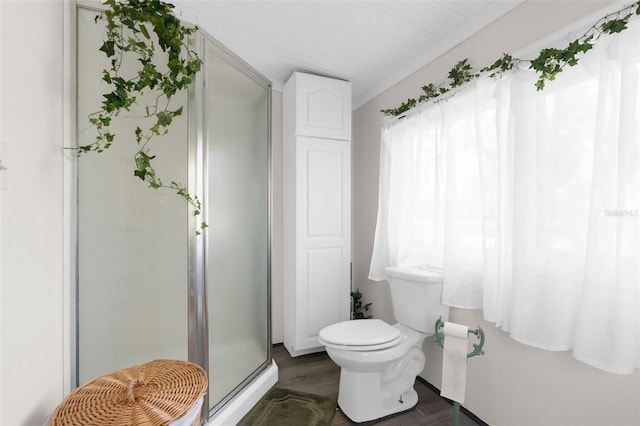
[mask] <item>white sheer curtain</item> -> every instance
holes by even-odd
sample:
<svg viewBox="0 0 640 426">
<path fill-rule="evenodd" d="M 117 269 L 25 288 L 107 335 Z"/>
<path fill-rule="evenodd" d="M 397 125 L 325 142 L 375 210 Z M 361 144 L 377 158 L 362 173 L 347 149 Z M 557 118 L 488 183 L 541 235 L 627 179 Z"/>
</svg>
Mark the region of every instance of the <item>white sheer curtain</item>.
<svg viewBox="0 0 640 426">
<path fill-rule="evenodd" d="M 485 79 L 446 100 L 384 127 L 381 134 L 380 200 L 370 279 L 382 280 L 387 265 L 422 264 L 443 267 L 445 279 L 443 303 L 456 307 L 483 308 L 484 317 L 511 334 L 518 341 L 548 350 L 573 350 L 574 357 L 606 371 L 629 373 L 640 366 L 640 31 L 637 19 L 621 34 L 601 40 L 576 66 L 566 70 L 542 91 L 535 91 L 536 74 L 525 69 L 494 79 Z"/>
</svg>

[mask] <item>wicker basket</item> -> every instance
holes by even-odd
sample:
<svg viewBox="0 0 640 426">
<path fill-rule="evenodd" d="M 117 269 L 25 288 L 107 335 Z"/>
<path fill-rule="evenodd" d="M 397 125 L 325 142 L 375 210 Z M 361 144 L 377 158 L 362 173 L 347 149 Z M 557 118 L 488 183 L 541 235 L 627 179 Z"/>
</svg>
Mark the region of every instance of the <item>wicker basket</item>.
<svg viewBox="0 0 640 426">
<path fill-rule="evenodd" d="M 165 425 L 184 416 L 206 392 L 207 380 L 205 371 L 197 365 L 186 361 L 170 360 L 156 360 L 145 364 L 121 370 L 99 377 L 76 389 L 57 407 L 52 416 L 50 425 L 123 425 Z M 197 417 L 191 425 L 196 426 L 200 425 L 200 415 L 198 411 Z"/>
</svg>

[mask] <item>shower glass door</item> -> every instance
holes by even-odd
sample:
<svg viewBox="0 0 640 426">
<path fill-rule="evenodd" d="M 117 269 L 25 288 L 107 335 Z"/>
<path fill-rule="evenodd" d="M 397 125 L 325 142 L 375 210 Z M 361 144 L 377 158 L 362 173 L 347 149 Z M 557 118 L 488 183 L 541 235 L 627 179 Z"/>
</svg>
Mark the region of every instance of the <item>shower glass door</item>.
<svg viewBox="0 0 640 426">
<path fill-rule="evenodd" d="M 188 235 L 192 232 L 187 228 L 188 214 L 186 203 L 172 192 L 152 190 L 142 181 L 133 176 L 134 163 L 133 156 L 137 148 L 134 133 L 139 120 L 132 118 L 145 112 L 134 108 L 126 116 L 113 120 L 112 127 L 116 137 L 111 148 L 101 153 L 90 152 L 78 158 L 77 179 L 78 191 L 77 286 L 77 381 L 79 386 L 98 376 L 160 358 L 188 359 Z M 102 70 L 109 67 L 109 59 L 99 49 L 105 37 L 103 21 L 93 22 L 98 11 L 79 7 L 77 13 L 77 136 L 79 145 L 87 145 L 95 140 L 95 131 L 89 124 L 87 116 L 98 109 L 102 98 L 109 88 L 101 79 Z M 175 119 L 168 134 L 154 141 L 155 166 L 159 176 L 186 183 L 188 166 L 187 117 L 190 111 Z M 176 102 L 184 105 L 188 99 L 185 93 Z M 123 73 L 127 72 L 127 64 L 123 64 Z"/>
<path fill-rule="evenodd" d="M 268 83 L 239 60 L 216 44 L 205 42 L 205 139 L 207 164 L 206 197 L 208 229 L 206 243 L 206 282 L 208 325 L 208 363 L 210 379 L 209 406 L 214 407 L 229 398 L 270 360 L 270 330 L 268 294 L 269 284 L 269 204 L 270 124 L 269 120 L 270 94 Z"/>
</svg>

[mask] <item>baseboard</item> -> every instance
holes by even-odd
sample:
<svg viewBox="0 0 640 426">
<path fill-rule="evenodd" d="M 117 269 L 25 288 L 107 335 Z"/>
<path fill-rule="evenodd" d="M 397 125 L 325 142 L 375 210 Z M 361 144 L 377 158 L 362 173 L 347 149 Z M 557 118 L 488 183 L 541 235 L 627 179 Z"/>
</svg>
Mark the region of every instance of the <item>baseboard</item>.
<svg viewBox="0 0 640 426">
<path fill-rule="evenodd" d="M 460 405 L 460 411 L 470 418 L 480 426 L 489 426 L 488 424 L 478 417 L 473 413 L 464 407 Z M 433 391 L 435 393 L 440 396 L 440 390 L 420 376 L 417 376 L 416 380 L 417 380 Z M 441 397 L 443 399 L 452 405 L 453 405 L 453 401 L 447 398 Z"/>
</svg>

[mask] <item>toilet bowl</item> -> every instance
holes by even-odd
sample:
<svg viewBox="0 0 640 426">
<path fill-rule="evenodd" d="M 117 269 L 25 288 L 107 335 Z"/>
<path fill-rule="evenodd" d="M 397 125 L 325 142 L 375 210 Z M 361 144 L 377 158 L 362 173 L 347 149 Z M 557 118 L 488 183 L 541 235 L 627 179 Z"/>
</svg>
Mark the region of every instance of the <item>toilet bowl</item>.
<svg viewBox="0 0 640 426">
<path fill-rule="evenodd" d="M 341 368 L 338 403 L 341 410 L 352 422 L 361 423 L 376 420 L 410 410 L 417 404 L 418 398 L 414 386 L 416 377 L 424 369 L 425 357 L 421 347 L 425 338 L 434 334 L 436 320 L 441 316 L 445 322 L 448 318 L 448 307 L 441 304 L 442 282 L 442 270 L 412 266 L 387 268 L 394 314 L 398 323 L 391 325 L 379 319 L 364 319 L 340 322 L 323 328 L 319 333 L 319 342 L 324 345 L 329 356 Z"/>
</svg>

